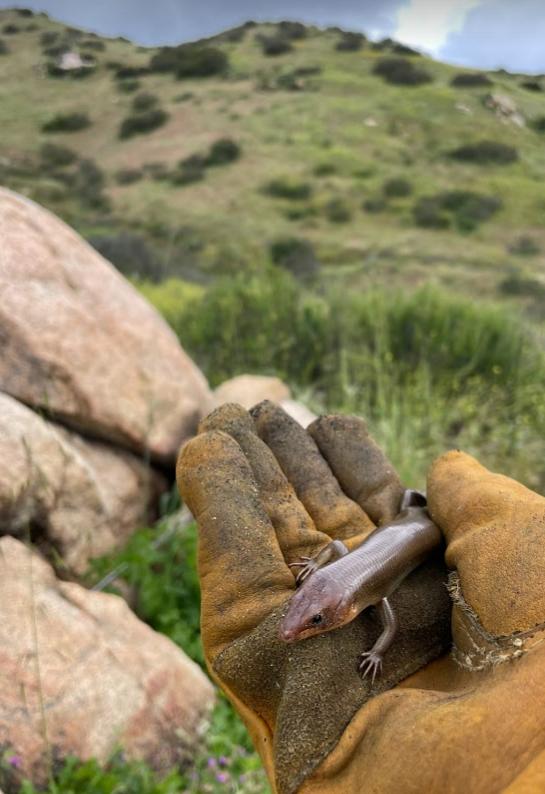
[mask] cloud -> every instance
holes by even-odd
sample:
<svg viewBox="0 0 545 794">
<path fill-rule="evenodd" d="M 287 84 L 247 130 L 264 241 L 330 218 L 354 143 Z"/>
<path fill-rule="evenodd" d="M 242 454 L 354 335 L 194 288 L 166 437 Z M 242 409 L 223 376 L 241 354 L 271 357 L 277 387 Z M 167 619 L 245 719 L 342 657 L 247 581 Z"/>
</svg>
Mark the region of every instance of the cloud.
<svg viewBox="0 0 545 794">
<path fill-rule="evenodd" d="M 394 38 L 402 42 L 419 48 L 434 55 L 438 53 L 447 40 L 448 36 L 461 29 L 469 11 L 479 5 L 483 0 L 410 0 L 398 10 Z"/>
<path fill-rule="evenodd" d="M 439 53 L 441 58 L 453 63 L 490 69 L 494 69 L 502 67 L 512 71 L 529 72 L 545 72 L 545 14 L 543 0 L 486 0 L 481 5 L 467 14 L 464 24 L 460 30 L 450 35 Z"/>
<path fill-rule="evenodd" d="M 72 0 L 22 0 L 21 4 L 46 13 L 71 25 L 84 27 L 102 34 L 114 36 L 122 35 L 139 43 L 148 45 L 173 44 L 208 36 L 251 19 L 268 20 L 295 19 L 322 26 L 338 26 L 364 31 L 375 30 L 382 36 L 391 35 L 395 22 L 396 13 L 402 0 L 338 0 L 334 3 L 329 0 L 232 0 L 156 0 L 151 4 L 146 0 L 94 0 L 85 3 Z M 13 0 L 0 0 L 0 8 L 13 6 Z"/>
</svg>

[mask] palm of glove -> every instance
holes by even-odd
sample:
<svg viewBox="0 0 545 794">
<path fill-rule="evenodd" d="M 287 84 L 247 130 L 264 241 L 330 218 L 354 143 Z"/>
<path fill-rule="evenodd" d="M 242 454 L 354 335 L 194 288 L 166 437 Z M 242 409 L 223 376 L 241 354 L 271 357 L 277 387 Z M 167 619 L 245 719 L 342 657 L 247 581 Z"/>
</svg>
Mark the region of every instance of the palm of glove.
<svg viewBox="0 0 545 794">
<path fill-rule="evenodd" d="M 200 526 L 199 569 L 202 588 L 202 629 L 206 658 L 212 674 L 234 702 L 245 721 L 279 791 L 289 794 L 301 784 L 335 746 L 346 726 L 369 696 L 387 690 L 440 654 L 450 643 L 450 602 L 445 585 L 446 571 L 439 555 L 408 577 L 391 599 L 399 621 L 399 633 L 385 660 L 383 674 L 372 687 L 357 674 L 358 654 L 372 646 L 381 629 L 371 609 L 344 628 L 290 646 L 278 641 L 278 627 L 287 601 L 296 586 L 289 565 L 305 555 L 312 556 L 332 539 L 342 540 L 349 548 L 357 545 L 377 526 L 394 518 L 404 489 L 390 463 L 368 435 L 364 423 L 352 417 L 323 417 L 305 431 L 276 406 L 263 402 L 249 414 L 237 405 L 222 406 L 201 424 L 200 435 L 185 447 L 180 458 L 178 476 L 183 496 Z"/>
</svg>

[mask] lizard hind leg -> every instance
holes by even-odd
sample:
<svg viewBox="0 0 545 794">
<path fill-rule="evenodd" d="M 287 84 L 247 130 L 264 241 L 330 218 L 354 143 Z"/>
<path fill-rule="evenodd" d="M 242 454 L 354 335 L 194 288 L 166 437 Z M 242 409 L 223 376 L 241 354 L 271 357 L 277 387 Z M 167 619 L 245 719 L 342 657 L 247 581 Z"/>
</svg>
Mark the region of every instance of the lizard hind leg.
<svg viewBox="0 0 545 794">
<path fill-rule="evenodd" d="M 326 565 L 339 559 L 349 553 L 345 544 L 338 540 L 334 540 L 321 549 L 316 555 L 312 557 L 304 556 L 300 557 L 298 562 L 289 563 L 289 568 L 301 568 L 296 577 L 296 585 L 299 586 L 313 573 Z"/>
</svg>

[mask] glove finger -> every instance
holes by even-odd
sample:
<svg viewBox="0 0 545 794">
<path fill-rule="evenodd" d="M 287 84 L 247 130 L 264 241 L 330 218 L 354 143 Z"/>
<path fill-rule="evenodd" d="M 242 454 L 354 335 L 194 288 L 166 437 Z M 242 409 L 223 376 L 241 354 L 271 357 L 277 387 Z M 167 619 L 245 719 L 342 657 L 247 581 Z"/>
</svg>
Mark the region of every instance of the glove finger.
<svg viewBox="0 0 545 794">
<path fill-rule="evenodd" d="M 261 501 L 274 528 L 286 563 L 291 563 L 304 555 L 312 556 L 331 540 L 328 536 L 316 530 L 311 518 L 298 498 L 268 446 L 257 435 L 254 423 L 248 412 L 242 406 L 230 403 L 222 405 L 200 422 L 199 432 L 219 430 L 229 434 L 238 443 L 249 463 L 258 487 Z"/>
<path fill-rule="evenodd" d="M 404 489 L 394 468 L 384 453 L 369 434 L 366 424 L 362 419 L 354 416 L 338 416 L 333 415 L 319 417 L 307 429 L 325 458 L 344 492 L 361 507 L 377 527 L 392 521 L 398 513 Z"/>
<path fill-rule="evenodd" d="M 272 525 L 263 508 L 249 463 L 235 440 L 225 433 L 214 431 L 197 436 L 183 447 L 177 463 L 177 480 L 181 495 L 199 525 L 198 566 L 202 592 L 201 619 L 204 649 L 208 659 L 212 660 L 226 645 L 255 628 L 275 608 L 281 605 L 293 590 L 293 577 L 286 565 Z"/>
<path fill-rule="evenodd" d="M 253 417 L 258 434 L 272 451 L 285 475 L 313 520 L 317 529 L 335 539 L 345 540 L 354 539 L 361 540 L 375 528 L 373 523 L 361 507 L 345 494 L 311 436 L 279 407 L 268 401 L 264 401 L 251 409 L 250 413 Z"/>
<path fill-rule="evenodd" d="M 455 451 L 444 455 L 434 462 L 428 476 L 428 507 L 432 518 L 441 527 L 448 544 L 446 560 L 448 566 L 457 569 L 461 591 L 458 595 L 478 618 L 485 631 L 496 637 L 530 630 L 545 621 L 545 589 L 543 585 L 543 572 L 545 568 L 545 499 L 508 477 L 490 472 L 469 455 Z"/>
</svg>

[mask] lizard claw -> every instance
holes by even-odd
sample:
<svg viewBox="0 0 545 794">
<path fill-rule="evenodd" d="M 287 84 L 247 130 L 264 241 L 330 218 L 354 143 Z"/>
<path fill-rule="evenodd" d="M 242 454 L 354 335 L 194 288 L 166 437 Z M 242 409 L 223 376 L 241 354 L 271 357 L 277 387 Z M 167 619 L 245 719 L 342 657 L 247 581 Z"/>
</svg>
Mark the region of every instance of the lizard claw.
<svg viewBox="0 0 545 794">
<path fill-rule="evenodd" d="M 376 676 L 382 672 L 382 656 L 372 651 L 368 652 L 365 652 L 360 655 L 361 660 L 358 666 L 358 669 L 362 678 L 365 679 L 370 674 L 372 674 L 371 683 L 373 686 Z"/>
<path fill-rule="evenodd" d="M 296 585 L 299 586 L 313 573 L 320 567 L 313 558 L 303 556 L 299 559 L 302 561 L 289 564 L 289 568 L 297 567 L 301 568 L 296 577 Z"/>
</svg>

